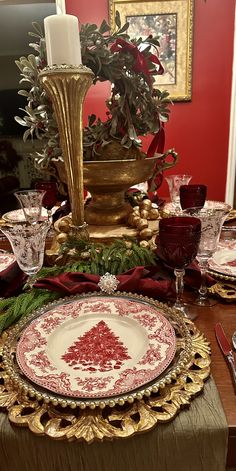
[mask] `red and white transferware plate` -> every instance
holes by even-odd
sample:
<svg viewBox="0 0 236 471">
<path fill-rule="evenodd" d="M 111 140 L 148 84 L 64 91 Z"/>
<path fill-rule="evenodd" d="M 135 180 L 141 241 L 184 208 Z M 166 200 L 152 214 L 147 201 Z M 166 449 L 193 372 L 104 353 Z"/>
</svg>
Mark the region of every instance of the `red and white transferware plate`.
<svg viewBox="0 0 236 471">
<path fill-rule="evenodd" d="M 210 200 L 206 200 L 204 206 L 204 208 L 211 209 L 224 209 L 230 211 L 231 207 L 230 205 L 227 205 L 223 202 Z M 176 213 L 176 207 L 172 202 L 168 202 L 164 204 L 163 210 L 164 212 L 169 213 Z"/>
<path fill-rule="evenodd" d="M 176 342 L 175 331 L 170 323 L 157 308 L 147 303 L 123 297 L 96 296 L 71 301 L 52 308 L 34 320 L 30 324 L 23 332 L 17 346 L 17 361 L 24 374 L 33 382 L 55 393 L 80 398 L 98 398 L 125 393 L 144 385 L 159 376 L 168 366 L 174 357 L 176 349 Z"/>
<path fill-rule="evenodd" d="M 25 218 L 24 214 L 23 209 L 15 209 L 17 210 L 10 211 L 6 213 L 1 218 L 7 222 L 25 222 Z M 48 219 L 48 214 L 46 208 L 42 208 L 41 219 L 44 220 Z"/>
<path fill-rule="evenodd" d="M 15 258 L 14 254 L 5 252 L 0 252 L 0 273 L 6 269 L 15 262 L 16 258 Z"/>
<path fill-rule="evenodd" d="M 236 240 L 222 240 L 218 245 L 217 249 L 213 256 L 209 261 L 208 265 L 209 269 L 221 274 L 229 276 L 236 277 Z"/>
</svg>

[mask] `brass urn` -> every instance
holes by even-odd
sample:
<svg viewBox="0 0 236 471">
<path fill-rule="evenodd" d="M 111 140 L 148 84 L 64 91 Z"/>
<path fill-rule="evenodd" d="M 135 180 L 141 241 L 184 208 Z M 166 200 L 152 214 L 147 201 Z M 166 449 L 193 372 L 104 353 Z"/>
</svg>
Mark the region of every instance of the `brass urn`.
<svg viewBox="0 0 236 471">
<path fill-rule="evenodd" d="M 105 226 L 126 224 L 128 216 L 132 208 L 129 203 L 125 201 L 125 192 L 132 186 L 150 179 L 153 175 L 157 163 L 161 156 L 159 154 L 151 158 L 139 159 L 99 161 L 84 161 L 83 167 L 84 179 L 84 184 L 87 190 L 91 193 L 92 199 L 85 208 L 85 220 L 89 225 Z M 55 162 L 56 167 L 62 181 L 66 183 L 66 178 L 64 166 L 63 162 Z"/>
</svg>

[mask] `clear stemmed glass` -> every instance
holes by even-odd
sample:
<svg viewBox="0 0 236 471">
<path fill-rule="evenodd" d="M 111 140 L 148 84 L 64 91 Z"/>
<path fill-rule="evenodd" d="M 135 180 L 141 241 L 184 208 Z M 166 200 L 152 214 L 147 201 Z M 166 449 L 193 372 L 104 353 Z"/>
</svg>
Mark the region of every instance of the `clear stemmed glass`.
<svg viewBox="0 0 236 471">
<path fill-rule="evenodd" d="M 192 319 L 196 317 L 187 312 L 182 302 L 183 284 L 183 277 L 185 273 L 185 269 L 194 259 L 196 257 L 201 236 L 201 223 L 199 219 L 195 217 L 181 217 L 170 217 L 160 220 L 159 227 L 159 233 L 156 240 L 158 253 L 168 265 L 173 268 L 176 279 L 176 300 L 174 306 L 174 308 L 181 310 L 183 314 Z"/>
<path fill-rule="evenodd" d="M 201 221 L 202 227 L 201 238 L 197 255 L 197 259 L 201 273 L 201 285 L 199 289 L 199 295 L 194 304 L 202 306 L 211 306 L 215 304 L 214 300 L 209 299 L 207 289 L 206 278 L 208 267 L 208 262 L 216 250 L 220 235 L 222 226 L 227 215 L 230 209 L 229 205 L 222 203 L 222 209 L 218 208 L 190 208 L 183 211 L 183 215 L 189 215 L 189 217 L 198 217 Z"/>
<path fill-rule="evenodd" d="M 14 194 L 20 203 L 26 220 L 28 222 L 31 224 L 38 222 L 41 216 L 43 198 L 45 194 L 45 190 L 22 190 L 14 193 Z"/>
<path fill-rule="evenodd" d="M 201 208 L 204 206 L 206 198 L 207 190 L 207 186 L 203 184 L 190 184 L 188 185 L 182 185 L 179 190 L 180 198 L 180 203 L 181 207 L 183 210 L 189 208 L 196 207 Z"/>
<path fill-rule="evenodd" d="M 193 176 L 182 174 L 179 174 L 175 175 L 169 175 L 165 177 L 166 182 L 167 181 L 169 189 L 170 197 L 170 198 L 175 210 L 177 210 L 177 211 L 181 209 L 180 204 L 180 199 L 179 192 L 180 186 L 185 185 L 187 185 L 190 181 L 192 177 Z"/>
<path fill-rule="evenodd" d="M 44 258 L 44 252 L 46 236 L 50 226 L 50 222 L 48 221 L 43 221 L 32 224 L 25 223 L 19 224 L 0 226 L 0 229 L 8 239 L 10 243 L 18 264 L 22 271 L 31 277 L 37 274 L 42 267 Z"/>
</svg>

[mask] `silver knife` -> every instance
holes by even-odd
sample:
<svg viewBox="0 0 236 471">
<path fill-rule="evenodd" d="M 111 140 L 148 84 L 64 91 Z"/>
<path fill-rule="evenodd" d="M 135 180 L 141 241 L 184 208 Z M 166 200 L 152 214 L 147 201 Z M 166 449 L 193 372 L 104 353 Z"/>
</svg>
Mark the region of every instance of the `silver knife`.
<svg viewBox="0 0 236 471">
<path fill-rule="evenodd" d="M 236 393 L 236 366 L 234 357 L 232 349 L 230 344 L 225 334 L 221 324 L 218 322 L 215 326 L 215 332 L 217 340 L 222 352 L 230 367 L 232 375 L 233 383 Z"/>
</svg>

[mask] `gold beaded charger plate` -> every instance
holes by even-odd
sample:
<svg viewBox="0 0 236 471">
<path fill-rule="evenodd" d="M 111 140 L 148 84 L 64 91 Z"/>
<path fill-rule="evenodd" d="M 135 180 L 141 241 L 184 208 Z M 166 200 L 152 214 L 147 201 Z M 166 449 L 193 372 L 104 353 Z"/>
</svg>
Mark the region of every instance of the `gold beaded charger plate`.
<svg viewBox="0 0 236 471">
<path fill-rule="evenodd" d="M 171 215 L 180 214 L 182 210 L 180 208 L 178 209 L 175 204 L 171 202 L 167 202 L 162 209 L 161 214 L 162 212 L 162 216 L 166 217 Z M 206 200 L 205 205 L 204 203 L 204 208 L 209 209 L 222 209 L 222 208 L 226 210 L 227 208 L 231 213 L 230 209 L 232 207 L 223 202 L 211 200 Z"/>
<path fill-rule="evenodd" d="M 235 209 L 231 209 L 231 210 L 227 216 L 226 219 L 225 223 L 226 221 L 226 223 L 232 221 L 236 219 L 236 211 Z"/>
<path fill-rule="evenodd" d="M 6 252 L 0 252 L 0 273 L 11 266 L 15 261 L 16 259 L 14 255 L 14 254 Z"/>
<path fill-rule="evenodd" d="M 141 297 L 141 299 L 154 305 L 168 318 L 176 332 L 176 351 L 173 363 L 158 379 L 144 389 L 141 388 L 126 397 L 111 398 L 107 401 L 99 401 L 99 408 L 94 401 L 84 402 L 51 394 L 51 395 L 38 386 L 34 387 L 20 371 L 15 360 L 16 343 L 24 324 L 30 321 L 29 316 L 27 320 L 3 333 L 0 339 L 0 408 L 4 409 L 8 416 L 9 421 L 15 425 L 28 427 L 35 435 L 45 435 L 53 439 L 83 440 L 88 443 L 106 438 L 126 438 L 138 433 L 148 431 L 158 424 L 171 421 L 180 411 L 184 407 L 188 406 L 191 400 L 203 390 L 205 380 L 210 376 L 210 347 L 205 337 L 189 319 L 183 318 L 180 314 L 158 302 Z M 190 354 L 185 352 L 190 346 L 186 338 L 190 337 L 191 343 Z"/>
<path fill-rule="evenodd" d="M 105 296 L 101 293 L 94 293 L 67 298 L 50 304 L 23 319 L 12 329 L 4 346 L 3 359 L 7 373 L 17 387 L 23 389 L 29 396 L 41 399 L 45 402 L 57 403 L 72 407 L 87 408 L 104 407 L 133 401 L 147 396 L 175 380 L 189 362 L 192 356 L 192 341 L 191 334 L 184 318 L 177 311 L 147 297 L 118 292 L 114 294 Z M 139 370 L 133 366 L 132 359 L 126 361 L 131 361 L 131 370 L 123 383 L 125 387 L 125 392 L 119 391 L 113 396 L 108 395 L 94 394 L 90 381 L 84 383 L 89 394 L 68 395 L 68 388 L 63 394 L 51 391 L 44 381 L 44 386 L 38 385 L 25 375 L 15 358 L 17 349 L 24 337 L 24 331 L 38 319 L 44 322 L 47 312 L 54 313 L 66 306 L 67 313 L 74 310 L 75 303 L 80 302 L 90 301 L 101 302 L 104 309 L 103 300 L 117 301 L 121 313 L 126 317 L 127 309 L 135 311 L 138 307 L 140 312 L 133 314 L 138 317 L 144 313 L 143 322 L 147 324 L 152 323 L 157 326 L 152 318 L 157 317 L 158 323 L 164 318 L 163 325 L 168 327 L 160 334 L 165 341 L 170 339 L 168 332 L 169 325 L 174 348 L 166 343 L 164 347 L 168 360 L 165 359 L 159 363 L 160 370 L 155 372 L 155 378 L 151 379 L 144 375 L 145 380 L 140 383 L 135 383 L 136 378 L 140 382 Z M 163 340 L 156 343 L 156 350 L 142 345 L 141 353 L 137 354 L 144 359 L 146 354 L 154 372 L 158 362 L 157 358 L 163 346 Z M 91 329 L 84 328 L 80 340 L 82 340 L 81 349 L 79 349 L 80 361 L 85 362 L 82 353 L 82 347 L 84 339 L 83 335 L 91 336 Z M 39 344 L 38 355 L 36 350 L 36 357 L 33 365 L 35 369 L 35 362 L 44 363 L 46 359 L 42 359 Z M 63 354 L 71 353 L 67 346 L 77 349 L 76 343 L 69 343 L 63 350 Z M 37 343 L 38 332 L 32 332 L 32 342 Z M 112 341 L 115 352 L 117 343 L 120 349 L 119 341 L 113 337 Z M 132 339 L 133 328 L 128 323 L 124 328 L 129 330 Z M 150 334 L 152 343 L 156 335 L 155 329 Z M 55 380 L 57 389 L 61 378 Z M 96 326 L 97 319 L 96 313 L 93 312 Z M 51 321 L 44 326 L 48 329 Z M 141 341 L 135 336 L 134 342 Z M 55 335 L 52 335 L 52 342 L 55 341 Z M 104 314 L 100 312 L 101 322 Z M 89 377 L 93 377 L 94 373 L 92 371 Z M 81 366 L 88 368 L 87 363 Z M 74 326 L 69 323 L 69 329 Z M 132 323 L 137 319 L 131 318 Z M 139 328 L 136 335 L 140 335 Z M 115 358 L 112 365 L 116 365 Z M 49 376 L 45 369 L 45 376 Z M 109 375 L 109 371 L 102 374 Z M 123 312 L 121 306 L 125 306 Z M 126 300 L 125 304 L 120 302 Z M 109 363 L 105 364 L 110 368 Z M 175 334 L 172 338 L 173 330 Z M 115 369 L 111 368 L 111 373 Z M 30 349 L 31 344 L 26 350 Z M 81 388 L 82 392 L 86 391 Z M 143 327 L 141 324 L 141 332 Z M 143 349 L 146 353 L 142 353 Z"/>
<path fill-rule="evenodd" d="M 125 297 L 98 296 L 86 297 L 68 302 L 53 307 L 31 322 L 22 333 L 16 349 L 17 362 L 24 375 L 33 382 L 57 394 L 80 398 L 95 398 L 115 396 L 129 392 L 148 383 L 159 376 L 169 365 L 174 357 L 176 349 L 176 341 L 175 332 L 169 321 L 155 307 L 143 302 Z"/>
<path fill-rule="evenodd" d="M 22 209 L 17 209 L 8 212 L 2 215 L 2 219 L 6 222 L 10 222 L 8 223 L 15 222 L 23 222 L 27 221 L 25 219 L 24 213 Z M 44 208 L 42 208 L 41 219 L 43 220 L 47 220 L 48 218 L 48 214 L 46 209 Z"/>
<path fill-rule="evenodd" d="M 223 240 L 218 243 L 217 249 L 211 258 L 208 263 L 209 271 L 212 275 L 221 279 L 231 281 L 236 281 L 236 240 Z"/>
</svg>

